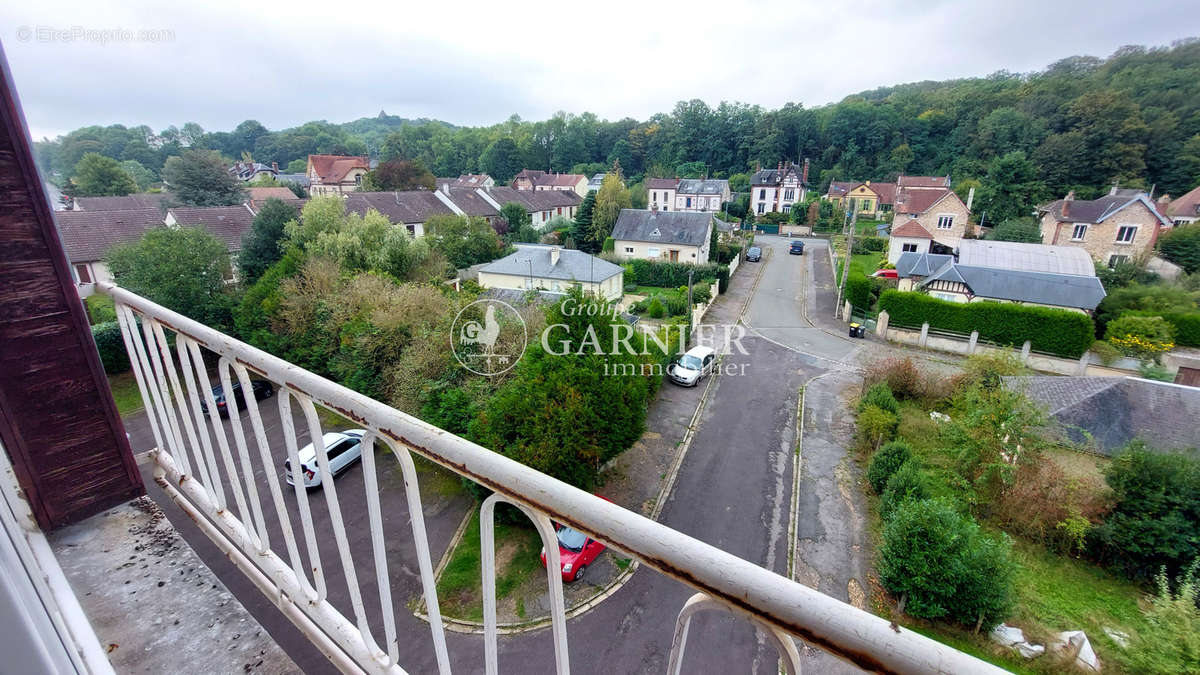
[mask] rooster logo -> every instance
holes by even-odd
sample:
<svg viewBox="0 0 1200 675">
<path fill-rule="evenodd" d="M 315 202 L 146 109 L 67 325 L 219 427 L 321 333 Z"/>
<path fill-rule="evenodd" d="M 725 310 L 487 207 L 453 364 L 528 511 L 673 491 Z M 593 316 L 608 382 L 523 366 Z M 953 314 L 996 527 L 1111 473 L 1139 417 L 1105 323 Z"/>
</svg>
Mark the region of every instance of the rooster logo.
<svg viewBox="0 0 1200 675">
<path fill-rule="evenodd" d="M 498 375 L 512 368 L 523 355 L 528 338 L 527 328 L 521 315 L 511 306 L 499 300 L 485 299 L 475 301 L 459 312 L 452 327 L 451 347 L 460 364 L 472 372 L 487 376 Z M 519 354 L 496 353 L 496 347 L 502 333 L 515 332 L 518 326 L 522 334 Z M 463 317 L 469 308 L 480 304 L 485 305 L 483 321 Z M 506 338 L 505 344 L 511 343 L 511 338 Z"/>
</svg>

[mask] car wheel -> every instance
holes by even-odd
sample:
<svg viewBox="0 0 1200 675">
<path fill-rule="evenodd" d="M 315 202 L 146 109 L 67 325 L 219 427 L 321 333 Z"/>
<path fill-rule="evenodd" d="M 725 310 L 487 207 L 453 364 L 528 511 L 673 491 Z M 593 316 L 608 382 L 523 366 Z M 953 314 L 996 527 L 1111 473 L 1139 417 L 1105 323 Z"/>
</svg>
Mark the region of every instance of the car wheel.
<svg viewBox="0 0 1200 675">
<path fill-rule="evenodd" d="M 587 565 L 581 565 L 576 571 L 572 579 L 573 582 L 577 582 L 581 580 L 584 576 L 587 569 Z"/>
</svg>

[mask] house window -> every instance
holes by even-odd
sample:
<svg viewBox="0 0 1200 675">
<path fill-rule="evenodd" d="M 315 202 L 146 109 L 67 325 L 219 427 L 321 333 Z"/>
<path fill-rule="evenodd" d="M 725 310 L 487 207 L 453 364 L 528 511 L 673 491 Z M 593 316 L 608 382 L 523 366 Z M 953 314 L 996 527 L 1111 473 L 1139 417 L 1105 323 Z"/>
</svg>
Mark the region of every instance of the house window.
<svg viewBox="0 0 1200 675">
<path fill-rule="evenodd" d="M 632 247 L 625 247 L 625 252 L 629 254 L 635 253 L 634 252 L 634 248 Z"/>
<path fill-rule="evenodd" d="M 82 284 L 88 284 L 92 283 L 89 266 L 86 264 L 76 264 L 75 267 L 78 282 Z"/>
<path fill-rule="evenodd" d="M 764 214 L 765 204 L 760 202 L 757 206 L 757 213 L 760 214 Z"/>
<path fill-rule="evenodd" d="M 562 209 L 563 208 L 559 207 L 557 209 L 557 215 L 561 215 L 562 213 Z"/>
<path fill-rule="evenodd" d="M 861 199 L 859 208 L 860 212 L 872 211 L 872 203 L 870 199 Z"/>
<path fill-rule="evenodd" d="M 1118 243 L 1132 243 L 1136 235 L 1137 230 L 1137 226 L 1122 226 L 1118 229 L 1116 241 Z"/>
<path fill-rule="evenodd" d="M 782 207 L 782 212 L 786 214 L 790 212 L 791 204 L 784 204 Z"/>
<path fill-rule="evenodd" d="M 658 197 L 657 192 L 652 192 L 652 199 L 653 203 L 658 201 Z"/>
<path fill-rule="evenodd" d="M 944 230 L 952 229 L 954 215 L 939 215 L 937 222 L 937 229 L 946 229 Z"/>
<path fill-rule="evenodd" d="M 760 189 L 760 195 L 759 199 L 765 199 L 766 197 L 766 193 L 765 189 Z"/>
<path fill-rule="evenodd" d="M 1126 263 L 1129 261 L 1129 256 L 1125 255 L 1111 255 L 1109 261 L 1109 267 L 1114 268 L 1118 265 Z"/>
<path fill-rule="evenodd" d="M 1086 224 L 1074 225 L 1071 239 L 1074 241 L 1083 241 L 1086 234 L 1087 228 Z"/>
<path fill-rule="evenodd" d="M 355 177 L 355 182 L 356 186 L 361 186 L 362 182 L 362 174 L 356 174 Z"/>
<path fill-rule="evenodd" d="M 669 211 L 669 207 L 665 202 L 662 207 L 664 211 Z"/>
<path fill-rule="evenodd" d="M 692 199 L 693 198 L 690 197 L 686 198 L 686 203 L 685 205 L 688 209 L 692 207 Z"/>
<path fill-rule="evenodd" d="M 660 257 L 660 249 L 656 247 L 649 247 L 647 250 L 647 257 L 652 258 L 656 258 Z"/>
<path fill-rule="evenodd" d="M 795 189 L 789 188 L 784 190 L 784 199 L 788 201 L 794 201 L 795 195 Z"/>
<path fill-rule="evenodd" d="M 902 252 L 918 252 L 918 245 L 915 243 L 903 243 L 902 246 Z"/>
</svg>

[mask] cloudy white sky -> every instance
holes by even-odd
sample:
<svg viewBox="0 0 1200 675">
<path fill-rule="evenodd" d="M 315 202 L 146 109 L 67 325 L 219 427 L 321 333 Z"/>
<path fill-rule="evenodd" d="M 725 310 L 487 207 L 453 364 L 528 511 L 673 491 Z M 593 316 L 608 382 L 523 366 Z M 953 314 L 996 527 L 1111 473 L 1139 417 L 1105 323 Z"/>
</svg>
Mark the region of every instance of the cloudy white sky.
<svg viewBox="0 0 1200 675">
<path fill-rule="evenodd" d="M 209 130 L 228 129 L 251 117 L 276 130 L 314 119 L 342 122 L 379 112 L 473 125 L 500 122 L 513 113 L 539 120 L 559 110 L 642 119 L 683 99 L 738 100 L 774 108 L 790 100 L 816 107 L 865 89 L 911 81 L 985 75 L 1001 69 L 1025 73 L 1075 53 L 1103 56 L 1126 44 L 1165 45 L 1178 38 L 1200 35 L 1200 14 L 1194 0 L 1149 0 L 1139 3 L 1086 0 L 937 0 L 839 3 L 792 0 L 757 2 L 572 2 L 568 3 L 436 2 L 272 2 L 42 1 L 0 6 L 0 33 L 34 138 L 57 135 L 86 124 L 147 124 L 156 129 L 193 120 Z M 98 34 L 79 32 L 124 29 L 133 39 L 102 43 Z M 167 31 L 154 40 L 138 40 L 137 31 Z"/>
</svg>

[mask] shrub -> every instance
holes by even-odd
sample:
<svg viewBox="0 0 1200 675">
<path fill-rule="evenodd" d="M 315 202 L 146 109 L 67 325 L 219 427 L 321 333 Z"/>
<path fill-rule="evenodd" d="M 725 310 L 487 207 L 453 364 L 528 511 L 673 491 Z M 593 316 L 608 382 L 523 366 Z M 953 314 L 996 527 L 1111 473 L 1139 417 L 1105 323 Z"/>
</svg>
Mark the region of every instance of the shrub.
<svg viewBox="0 0 1200 675">
<path fill-rule="evenodd" d="M 927 322 L 934 328 L 963 333 L 978 331 L 982 339 L 1005 345 L 1018 346 L 1029 340 L 1036 351 L 1077 358 L 1094 342 L 1094 326 L 1091 318 L 1080 312 L 1043 307 L 986 301 L 967 303 L 956 303 L 942 300 L 917 292 L 903 292 L 890 289 L 883 292 L 879 300 L 879 309 L 888 311 L 892 324 L 900 326 L 919 326 Z"/>
<path fill-rule="evenodd" d="M 965 625 L 989 625 L 1006 617 L 1012 606 L 1013 567 L 1010 542 L 1006 539 L 996 540 L 983 535 L 974 520 L 960 514 L 948 503 L 940 500 L 912 500 L 899 506 L 890 521 L 885 524 L 879 569 L 881 583 L 889 591 L 900 596 L 904 613 L 927 619 L 949 618 Z"/>
<path fill-rule="evenodd" d="M 1156 363 L 1144 363 L 1139 368 L 1139 374 L 1141 378 L 1163 382 L 1174 382 L 1174 376 L 1164 367 Z"/>
<path fill-rule="evenodd" d="M 1090 350 L 1098 356 L 1103 365 L 1109 365 L 1113 363 L 1122 356 L 1121 352 L 1111 344 L 1103 340 L 1099 340 L 1093 344 Z"/>
<path fill-rule="evenodd" d="M 1015 481 L 1000 494 L 993 516 L 995 522 L 1007 531 L 1041 543 L 1054 550 L 1070 554 L 1080 553 L 1084 543 L 1082 539 L 1093 524 L 1101 522 L 1107 508 L 1104 487 L 1098 480 L 1073 477 L 1069 478 L 1058 464 L 1047 458 L 1018 467 Z"/>
<path fill-rule="evenodd" d="M 107 296 L 98 294 L 94 294 L 85 299 L 85 306 L 89 319 L 89 323 L 93 325 L 109 322 L 113 322 L 117 321 L 114 303 L 112 299 Z"/>
<path fill-rule="evenodd" d="M 656 296 L 649 301 L 646 311 L 651 318 L 661 319 L 666 315 L 666 310 L 658 295 Z"/>
<path fill-rule="evenodd" d="M 899 403 L 893 395 L 886 382 L 879 382 L 870 387 L 859 402 L 859 411 L 871 405 L 878 407 L 894 415 L 899 415 Z"/>
<path fill-rule="evenodd" d="M 869 405 L 859 412 L 857 422 L 860 445 L 876 448 L 886 441 L 891 439 L 897 423 L 897 416 L 876 406 Z"/>
<path fill-rule="evenodd" d="M 1174 348 L 1174 327 L 1161 317 L 1155 316 L 1134 316 L 1126 315 L 1108 323 L 1105 335 L 1106 340 L 1124 354 L 1142 360 L 1156 360 L 1164 353 Z"/>
<path fill-rule="evenodd" d="M 868 310 L 873 306 L 871 280 L 858 270 L 851 270 L 846 280 L 845 287 L 845 299 L 853 306 L 860 309 Z"/>
<path fill-rule="evenodd" d="M 625 278 L 640 285 L 667 288 L 677 288 L 688 283 L 689 271 L 693 276 L 693 282 L 701 280 L 718 280 L 725 279 L 721 287 L 721 292 L 724 292 L 728 277 L 728 266 L 714 264 L 692 264 L 679 262 L 657 261 L 642 259 L 631 259 L 624 263 L 627 270 Z"/>
<path fill-rule="evenodd" d="M 701 283 L 692 285 L 692 297 L 694 302 L 702 304 L 707 303 L 712 299 L 711 288 L 710 284 Z"/>
<path fill-rule="evenodd" d="M 1181 346 L 1200 347 L 1200 312 L 1163 312 L 1160 316 L 1174 327 L 1176 344 Z"/>
<path fill-rule="evenodd" d="M 868 481 L 876 494 L 882 494 L 887 486 L 889 478 L 911 457 L 912 453 L 910 446 L 905 442 L 898 440 L 887 443 L 874 453 L 869 466 L 867 474 Z"/>
<path fill-rule="evenodd" d="M 888 243 L 887 238 L 870 236 L 855 237 L 852 247 L 852 254 L 859 255 L 885 251 L 888 247 Z"/>
<path fill-rule="evenodd" d="M 627 293 L 632 293 L 636 291 L 638 287 L 636 283 L 624 283 L 624 291 Z"/>
<path fill-rule="evenodd" d="M 1200 555 L 1200 460 L 1193 455 L 1156 453 L 1147 449 L 1144 443 L 1134 440 L 1112 462 L 1105 473 L 1105 479 L 1113 493 L 1114 507 L 1102 523 L 1089 533 L 1089 543 L 1099 559 L 1135 578 L 1151 579 L 1164 565 L 1170 574 L 1176 574 Z"/>
<path fill-rule="evenodd" d="M 1194 224 L 1172 228 L 1166 231 L 1158 238 L 1158 247 L 1164 258 L 1182 267 L 1184 271 L 1190 274 L 1200 270 L 1200 225 Z"/>
<path fill-rule="evenodd" d="M 881 493 L 880 508 L 880 514 L 886 520 L 890 518 L 901 505 L 910 501 L 928 499 L 931 495 L 929 476 L 922 468 L 916 458 L 910 458 L 899 466 L 896 470 L 887 480 Z"/>
<path fill-rule="evenodd" d="M 1176 582 L 1177 591 L 1173 593 L 1167 575 L 1161 571 L 1156 578 L 1157 594 L 1152 600 L 1152 607 L 1146 612 L 1147 626 L 1140 631 L 1134 648 L 1126 650 L 1123 655 L 1127 659 L 1130 672 L 1164 674 L 1200 672 L 1200 612 L 1197 608 L 1197 600 L 1200 595 L 1200 584 L 1196 578 L 1197 566 L 1195 562 Z"/>
<path fill-rule="evenodd" d="M 131 366 L 122 336 L 119 325 L 115 320 L 94 325 L 91 328 L 93 338 L 100 356 L 101 362 L 106 373 L 111 374 L 121 373 L 129 370 Z"/>
<path fill-rule="evenodd" d="M 920 373 L 911 358 L 891 358 L 871 364 L 867 369 L 864 380 L 869 383 L 886 382 L 891 392 L 898 398 L 904 400 L 910 400 L 922 397 L 925 390 Z"/>
</svg>

